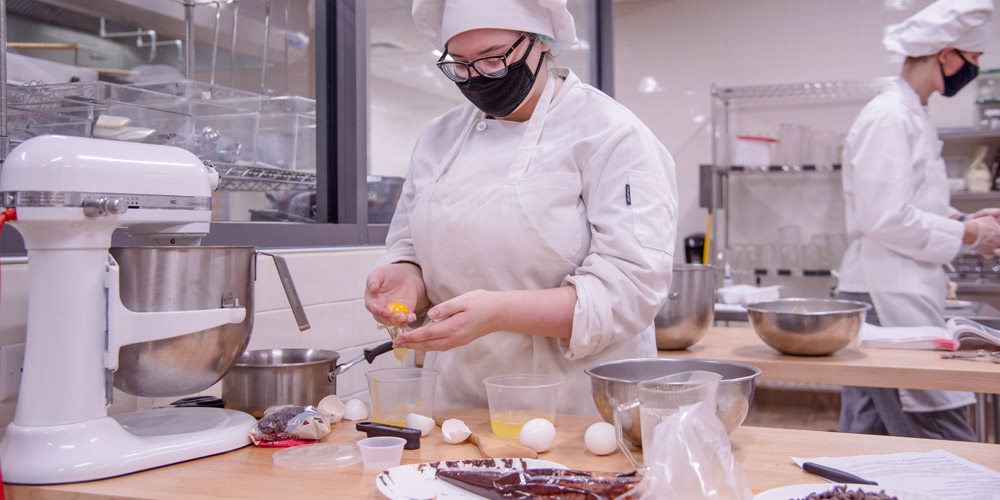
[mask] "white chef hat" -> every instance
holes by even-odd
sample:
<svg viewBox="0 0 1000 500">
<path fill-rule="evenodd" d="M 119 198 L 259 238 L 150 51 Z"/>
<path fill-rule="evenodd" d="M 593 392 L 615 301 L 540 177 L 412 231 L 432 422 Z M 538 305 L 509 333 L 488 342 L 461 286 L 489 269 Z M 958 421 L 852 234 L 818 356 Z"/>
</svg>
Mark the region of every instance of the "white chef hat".
<svg viewBox="0 0 1000 500">
<path fill-rule="evenodd" d="M 489 28 L 512 30 L 533 33 L 546 36 L 559 42 L 576 43 L 576 31 L 573 17 L 567 7 L 567 0 L 414 0 L 412 12 L 415 23 L 420 31 L 439 49 L 443 49 L 449 39 L 460 33 L 474 29 Z"/>
<path fill-rule="evenodd" d="M 994 9 L 993 0 L 938 0 L 892 28 L 883 39 L 883 46 L 888 51 L 912 57 L 919 57 L 934 54 L 948 47 L 970 52 L 984 52 L 990 41 L 989 23 Z"/>
</svg>

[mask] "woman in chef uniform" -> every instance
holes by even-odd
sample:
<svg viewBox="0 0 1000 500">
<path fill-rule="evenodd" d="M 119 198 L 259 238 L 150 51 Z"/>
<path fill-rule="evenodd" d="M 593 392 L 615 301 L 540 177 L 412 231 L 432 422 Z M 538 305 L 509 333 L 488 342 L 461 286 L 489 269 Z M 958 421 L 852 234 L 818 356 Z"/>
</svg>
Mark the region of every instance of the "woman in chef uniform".
<svg viewBox="0 0 1000 500">
<path fill-rule="evenodd" d="M 967 216 L 952 208 L 941 150 L 942 144 L 926 107 L 929 96 L 936 91 L 949 98 L 978 75 L 978 59 L 990 42 L 988 26 L 993 10 L 992 0 L 939 0 L 891 29 L 882 42 L 886 50 L 907 56 L 900 78 L 891 87 L 869 102 L 857 117 L 846 139 L 842 161 L 847 227 L 851 242 L 840 269 L 840 297 L 873 303 L 875 309 L 868 314 L 868 323 L 885 326 L 943 326 L 947 276 L 941 267 L 955 258 L 963 243 L 989 257 L 1000 245 L 1000 226 L 996 219 L 998 209 L 987 209 Z M 840 431 L 915 437 L 972 440 L 976 438 L 965 419 L 963 407 L 974 402 L 972 393 L 857 387 L 843 387 Z"/>
<path fill-rule="evenodd" d="M 398 336 L 395 346 L 430 351 L 424 365 L 439 370 L 437 403 L 461 407 L 487 407 L 484 376 L 513 373 L 541 373 L 561 375 L 557 412 L 596 415 L 585 367 L 601 361 L 656 356 L 652 319 L 665 302 L 671 276 L 677 207 L 674 162 L 663 145 L 631 112 L 565 68 L 552 68 L 547 53 L 553 42 L 576 43 L 574 21 L 563 0 L 414 0 L 413 15 L 418 28 L 444 52 L 438 66 L 469 100 L 429 123 L 415 146 L 405 184 L 387 238 L 387 252 L 367 279 L 366 306 L 380 323 L 406 325 L 425 313 L 431 323 Z M 390 314 L 385 307 L 399 301 L 415 312 Z"/>
</svg>

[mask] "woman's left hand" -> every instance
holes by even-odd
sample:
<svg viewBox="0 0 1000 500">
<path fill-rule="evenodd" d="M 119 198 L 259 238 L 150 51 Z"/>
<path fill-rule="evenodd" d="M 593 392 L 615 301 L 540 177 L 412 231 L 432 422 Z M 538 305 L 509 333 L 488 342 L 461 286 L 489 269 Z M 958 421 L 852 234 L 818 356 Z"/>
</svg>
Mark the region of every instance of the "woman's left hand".
<svg viewBox="0 0 1000 500">
<path fill-rule="evenodd" d="M 496 292 L 481 290 L 474 290 L 437 305 L 428 311 L 428 317 L 433 321 L 425 326 L 400 334 L 394 343 L 395 347 L 416 349 L 427 351 L 446 351 L 466 344 L 489 333 L 501 330 L 503 292 Z"/>
</svg>

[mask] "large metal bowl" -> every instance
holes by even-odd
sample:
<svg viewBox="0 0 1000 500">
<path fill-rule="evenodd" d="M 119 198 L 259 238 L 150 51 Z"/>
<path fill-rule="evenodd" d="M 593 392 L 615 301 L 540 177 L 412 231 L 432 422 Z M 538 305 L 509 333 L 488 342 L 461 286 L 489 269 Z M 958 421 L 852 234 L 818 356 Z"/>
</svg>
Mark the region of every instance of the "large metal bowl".
<svg viewBox="0 0 1000 500">
<path fill-rule="evenodd" d="M 718 388 L 716 398 L 716 414 L 730 433 L 744 421 L 752 403 L 756 379 L 761 373 L 759 368 L 743 363 L 715 360 L 668 358 L 641 358 L 607 362 L 588 366 L 585 371 L 591 378 L 593 399 L 603 419 L 612 424 L 614 407 L 638 397 L 638 386 L 640 382 L 687 371 L 698 370 L 719 373 L 723 377 Z M 627 440 L 635 446 L 641 448 L 641 432 L 638 406 L 628 411 L 622 422 L 623 432 Z"/>
<path fill-rule="evenodd" d="M 673 273 L 667 301 L 656 316 L 654 322 L 657 348 L 669 350 L 684 349 L 694 344 L 704 336 L 714 319 L 714 309 L 717 281 L 715 270 L 713 266 L 697 264 L 678 264 L 673 266 Z"/>
<path fill-rule="evenodd" d="M 747 305 L 749 319 L 755 331 L 766 344 L 786 354 L 797 355 L 828 355 L 856 341 L 867 312 L 872 306 L 862 302 L 837 299 L 800 299 L 796 298 L 755 303 Z"/>
<path fill-rule="evenodd" d="M 112 248 L 110 252 L 120 266 L 120 293 L 123 306 L 135 312 L 179 311 L 220 308 L 227 293 L 246 309 L 246 317 L 241 323 L 225 325 L 171 338 L 122 346 L 119 355 L 119 367 L 114 376 L 114 386 L 128 393 L 145 397 L 169 397 L 197 393 L 215 384 L 230 370 L 247 347 L 251 333 L 254 314 L 254 270 L 255 252 L 254 247 L 136 247 L 132 248 Z"/>
</svg>

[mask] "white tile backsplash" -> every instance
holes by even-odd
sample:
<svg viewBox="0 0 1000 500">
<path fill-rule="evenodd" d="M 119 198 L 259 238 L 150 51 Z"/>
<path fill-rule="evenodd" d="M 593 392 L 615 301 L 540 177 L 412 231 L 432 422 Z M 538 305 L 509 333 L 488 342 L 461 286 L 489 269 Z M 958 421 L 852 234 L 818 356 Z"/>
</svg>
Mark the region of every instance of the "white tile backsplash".
<svg viewBox="0 0 1000 500">
<path fill-rule="evenodd" d="M 377 345 L 388 339 L 388 334 L 380 328 L 363 306 L 364 282 L 374 260 L 384 253 L 384 247 L 358 248 L 324 249 L 320 251 L 306 251 L 296 250 L 283 252 L 312 328 L 304 332 L 299 332 L 279 281 L 271 257 L 259 256 L 255 289 L 255 319 L 249 349 L 280 348 L 313 348 L 335 350 L 341 353 L 341 363 L 361 354 L 363 348 Z M 0 346 L 25 342 L 27 307 L 27 263 L 7 263 L 0 268 Z M 347 396 L 354 395 L 367 401 L 367 386 L 363 373 L 375 367 L 397 367 L 402 365 L 390 353 L 376 359 L 374 365 L 360 364 L 338 378 L 338 393 Z M 165 405 L 183 396 L 164 398 L 144 398 L 132 396 L 116 390 L 115 403 L 108 412 L 117 413 Z M 0 403 L 0 432 L 13 419 L 15 403 Z M 221 384 L 217 384 L 199 394 L 221 395 Z"/>
</svg>

